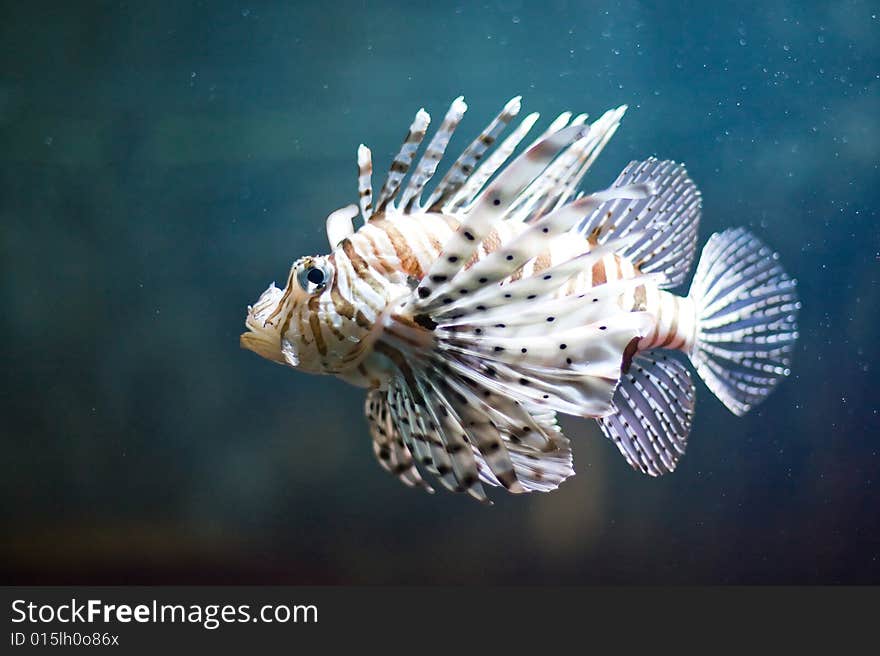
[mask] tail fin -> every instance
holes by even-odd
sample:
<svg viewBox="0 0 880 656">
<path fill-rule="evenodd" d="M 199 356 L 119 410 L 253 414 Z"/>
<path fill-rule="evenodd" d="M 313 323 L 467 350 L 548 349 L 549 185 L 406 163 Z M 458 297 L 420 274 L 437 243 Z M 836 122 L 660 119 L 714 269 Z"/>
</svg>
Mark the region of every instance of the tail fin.
<svg viewBox="0 0 880 656">
<path fill-rule="evenodd" d="M 739 228 L 713 234 L 703 250 L 689 295 L 695 305 L 697 318 L 696 337 L 691 359 L 698 372 L 712 392 L 735 414 L 742 415 L 764 399 L 789 371 L 790 355 L 797 339 L 797 314 L 800 307 L 796 291 L 796 281 L 788 276 L 779 264 L 777 255 L 745 229 Z"/>
</svg>

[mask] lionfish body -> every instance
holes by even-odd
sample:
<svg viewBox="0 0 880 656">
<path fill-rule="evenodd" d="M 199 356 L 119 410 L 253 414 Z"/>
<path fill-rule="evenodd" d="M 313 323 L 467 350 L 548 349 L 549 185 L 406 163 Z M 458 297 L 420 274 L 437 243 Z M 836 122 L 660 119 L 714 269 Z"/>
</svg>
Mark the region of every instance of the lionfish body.
<svg viewBox="0 0 880 656">
<path fill-rule="evenodd" d="M 570 446 L 556 423 L 556 412 L 595 419 L 633 468 L 654 476 L 672 471 L 685 451 L 694 404 L 694 388 L 688 371 L 670 352 L 685 352 L 712 391 L 737 415 L 761 401 L 788 371 L 789 356 L 796 339 L 797 290 L 770 250 L 744 229 L 729 230 L 712 236 L 705 248 L 687 297 L 666 291 L 683 283 L 695 257 L 701 197 L 681 164 L 653 159 L 630 163 L 607 190 L 591 194 L 578 193 L 578 184 L 618 126 L 625 107 L 610 111 L 591 124 L 566 112 L 517 157 L 512 156 L 538 118 L 529 115 L 485 157 L 499 135 L 519 112 L 519 98 L 514 99 L 464 151 L 430 193 L 425 191 L 467 106 L 456 98 L 418 162 L 412 166 L 430 118 L 420 109 L 374 203 L 370 151 L 361 145 L 358 153 L 361 229 L 354 231 L 355 205 L 337 210 L 326 219 L 331 254 L 297 259 L 282 290 L 272 285 L 249 310 L 241 345 L 269 359 L 310 372 L 331 374 L 369 390 L 365 409 L 379 463 L 409 485 L 430 488 L 420 472 L 432 472 L 446 488 L 485 500 L 484 483 L 517 492 L 552 490 L 573 473 Z"/>
</svg>

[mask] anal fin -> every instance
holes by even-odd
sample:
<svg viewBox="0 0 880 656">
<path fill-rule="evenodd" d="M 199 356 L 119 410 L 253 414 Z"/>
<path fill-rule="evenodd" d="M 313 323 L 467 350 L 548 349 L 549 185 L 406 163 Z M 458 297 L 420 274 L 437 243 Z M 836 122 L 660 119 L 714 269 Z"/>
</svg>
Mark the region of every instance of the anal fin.
<svg viewBox="0 0 880 656">
<path fill-rule="evenodd" d="M 682 363 L 663 354 L 640 354 L 634 358 L 628 371 L 623 373 L 612 400 L 614 412 L 598 420 L 601 430 L 617 447 L 632 467 L 651 476 L 659 476 L 673 471 L 684 453 L 691 426 L 694 403 L 694 387 L 689 373 Z"/>
</svg>

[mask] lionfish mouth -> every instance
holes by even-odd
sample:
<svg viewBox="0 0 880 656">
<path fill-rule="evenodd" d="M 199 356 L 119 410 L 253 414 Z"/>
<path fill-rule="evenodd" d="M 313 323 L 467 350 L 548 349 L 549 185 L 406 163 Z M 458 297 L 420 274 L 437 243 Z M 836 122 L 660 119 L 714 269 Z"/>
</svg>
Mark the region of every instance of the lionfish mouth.
<svg viewBox="0 0 880 656">
<path fill-rule="evenodd" d="M 248 330 L 240 336 L 240 347 L 252 351 L 265 358 L 283 364 L 289 364 L 288 360 L 282 353 L 280 329 L 278 323 L 279 310 L 283 301 L 284 292 L 272 283 L 260 297 L 254 306 L 248 306 L 248 312 L 245 324 Z"/>
</svg>

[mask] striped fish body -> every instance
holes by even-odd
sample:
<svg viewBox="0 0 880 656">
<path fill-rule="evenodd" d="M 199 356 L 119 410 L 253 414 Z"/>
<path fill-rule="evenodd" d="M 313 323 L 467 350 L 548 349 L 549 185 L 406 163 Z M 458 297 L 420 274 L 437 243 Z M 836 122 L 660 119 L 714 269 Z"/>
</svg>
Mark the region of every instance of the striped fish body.
<svg viewBox="0 0 880 656">
<path fill-rule="evenodd" d="M 352 333 L 339 330 L 338 316 L 351 321 L 357 317 L 357 306 L 365 309 L 360 323 L 364 329 L 371 327 L 395 295 L 407 295 L 409 291 L 401 288 L 409 281 L 420 281 L 440 255 L 444 244 L 459 227 L 460 221 L 453 216 L 430 213 L 417 214 L 395 214 L 373 218 L 330 255 L 338 272 L 341 268 L 349 284 L 342 293 L 336 280 L 328 295 L 332 310 L 307 327 L 314 332 L 311 339 L 326 351 L 326 346 Z M 676 349 L 688 352 L 693 343 L 695 326 L 694 306 L 690 299 L 663 290 L 650 278 L 639 285 L 620 293 L 619 304 L 624 311 L 646 313 L 651 321 L 648 333 L 637 342 L 638 351 L 656 348 Z M 572 278 L 556 292 L 556 296 L 581 296 L 600 285 L 639 278 L 638 270 L 627 256 L 612 252 L 604 255 L 591 266 Z M 572 232 L 563 240 L 557 240 L 501 283 L 502 285 L 539 274 L 547 269 L 590 251 L 596 245 L 579 232 Z M 353 371 L 349 360 L 337 375 L 353 385 L 383 390 L 395 369 L 382 353 L 373 352 L 357 362 Z M 527 224 L 502 221 L 496 223 L 474 254 L 472 262 L 478 262 L 528 228 Z M 363 295 L 358 290 L 388 288 L 375 305 L 362 302 Z M 351 349 L 356 356 L 360 349 Z"/>
<path fill-rule="evenodd" d="M 295 260 L 283 289 L 271 285 L 249 309 L 241 345 L 270 360 L 311 373 L 331 374 L 369 390 L 365 407 L 375 455 L 382 466 L 406 484 L 432 490 L 423 474 L 432 473 L 445 488 L 486 501 L 484 486 L 501 486 L 514 493 L 552 490 L 574 473 L 570 445 L 556 422 L 557 413 L 593 418 L 632 467 L 653 477 L 674 470 L 685 451 L 694 404 L 694 386 L 686 367 L 669 352 L 684 352 L 719 399 L 737 415 L 760 403 L 788 372 L 789 356 L 796 342 L 797 285 L 781 268 L 775 255 L 747 231 L 738 229 L 711 236 L 686 297 L 668 291 L 683 284 L 695 259 L 701 195 L 680 164 L 653 159 L 631 162 L 609 188 L 589 194 L 577 191 L 578 184 L 618 126 L 625 107 L 608 112 L 589 125 L 585 115 L 562 114 L 532 144 L 513 156 L 538 116 L 528 115 L 503 142 L 496 139 L 519 112 L 519 98 L 512 100 L 455 161 L 430 193 L 425 191 L 467 106 L 458 98 L 413 167 L 431 117 L 420 109 L 378 195 L 373 198 L 371 153 L 362 145 L 358 151 L 360 208 L 348 205 L 326 219 L 331 254 Z M 365 224 L 353 229 L 358 208 Z"/>
</svg>

